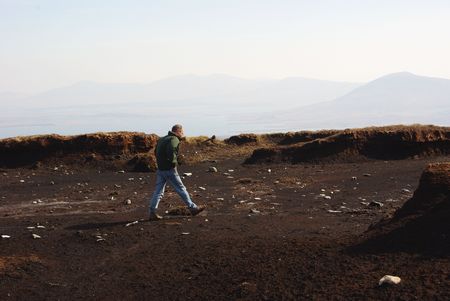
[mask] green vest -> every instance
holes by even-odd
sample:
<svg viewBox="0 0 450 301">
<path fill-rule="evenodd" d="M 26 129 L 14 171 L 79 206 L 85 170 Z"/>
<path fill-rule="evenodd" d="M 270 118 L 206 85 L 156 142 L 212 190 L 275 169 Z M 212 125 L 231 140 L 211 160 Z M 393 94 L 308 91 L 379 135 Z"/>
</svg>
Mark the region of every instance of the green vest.
<svg viewBox="0 0 450 301">
<path fill-rule="evenodd" d="M 158 168 L 160 170 L 169 170 L 177 166 L 178 162 L 177 163 L 177 159 L 179 148 L 180 139 L 173 133 L 169 131 L 168 135 L 163 137 L 158 140 L 155 150 L 155 154 Z"/>
</svg>

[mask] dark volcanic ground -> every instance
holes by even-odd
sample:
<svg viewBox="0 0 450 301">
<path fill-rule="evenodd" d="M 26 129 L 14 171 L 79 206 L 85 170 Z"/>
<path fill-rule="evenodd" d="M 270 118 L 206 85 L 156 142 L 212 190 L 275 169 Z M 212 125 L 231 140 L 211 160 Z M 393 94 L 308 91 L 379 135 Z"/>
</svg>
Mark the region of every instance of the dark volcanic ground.
<svg viewBox="0 0 450 301">
<path fill-rule="evenodd" d="M 358 163 L 241 166 L 242 159 L 227 159 L 180 167 L 178 172 L 193 172 L 184 181 L 195 202 L 209 206 L 199 217 L 165 216 L 164 221 L 146 222 L 148 201 L 153 190 L 155 175 L 151 173 L 123 173 L 69 168 L 63 165 L 30 169 L 4 169 L 0 175 L 0 234 L 11 236 L 0 240 L 0 299 L 5 300 L 234 300 L 448 300 L 450 296 L 450 257 L 411 253 L 381 253 L 355 251 L 351 247 L 363 239 L 363 234 L 371 224 L 390 214 L 412 196 L 424 167 L 431 162 L 448 161 L 448 157 L 429 159 L 390 161 L 374 161 Z M 183 203 L 170 188 L 160 206 L 161 214 Z M 387 274 L 399 276 L 403 281 L 397 286 L 378 287 L 378 279 Z M 208 166 L 218 167 L 218 173 L 208 172 Z M 384 206 L 370 205 L 371 201 L 381 202 Z M 34 240 L 32 234 L 42 237 Z"/>
</svg>

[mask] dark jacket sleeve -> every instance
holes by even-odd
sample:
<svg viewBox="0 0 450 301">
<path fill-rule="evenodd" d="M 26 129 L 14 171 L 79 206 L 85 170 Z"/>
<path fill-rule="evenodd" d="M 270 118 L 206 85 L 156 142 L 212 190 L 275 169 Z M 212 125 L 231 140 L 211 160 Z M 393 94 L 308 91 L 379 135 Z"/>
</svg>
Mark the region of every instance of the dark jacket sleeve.
<svg viewBox="0 0 450 301">
<path fill-rule="evenodd" d="M 170 139 L 170 143 L 167 143 L 166 153 L 168 160 L 171 164 L 173 168 L 174 167 L 176 166 L 178 162 L 177 161 L 178 151 L 179 141 L 180 140 L 175 137 L 173 137 Z"/>
</svg>

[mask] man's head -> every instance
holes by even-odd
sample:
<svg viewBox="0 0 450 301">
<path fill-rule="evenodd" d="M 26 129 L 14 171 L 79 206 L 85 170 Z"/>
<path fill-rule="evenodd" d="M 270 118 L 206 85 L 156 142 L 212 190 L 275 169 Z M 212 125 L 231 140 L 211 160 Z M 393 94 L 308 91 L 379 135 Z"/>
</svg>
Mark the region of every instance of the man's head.
<svg viewBox="0 0 450 301">
<path fill-rule="evenodd" d="M 178 124 L 177 124 L 173 126 L 171 131 L 180 138 L 183 138 L 184 137 L 184 133 L 182 125 Z"/>
</svg>

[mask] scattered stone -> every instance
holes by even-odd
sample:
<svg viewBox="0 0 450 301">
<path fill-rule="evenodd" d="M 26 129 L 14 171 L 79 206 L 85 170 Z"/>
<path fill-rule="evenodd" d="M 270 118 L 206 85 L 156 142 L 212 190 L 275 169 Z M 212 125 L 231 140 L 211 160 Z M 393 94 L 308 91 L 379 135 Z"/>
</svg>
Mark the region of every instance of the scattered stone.
<svg viewBox="0 0 450 301">
<path fill-rule="evenodd" d="M 37 204 L 39 202 L 35 201 L 32 201 L 32 204 Z"/>
<path fill-rule="evenodd" d="M 352 176 L 351 180 L 356 181 L 357 179 L 357 177 L 356 176 Z"/>
<path fill-rule="evenodd" d="M 216 167 L 212 166 L 210 167 L 209 167 L 208 171 L 211 172 L 217 172 L 218 171 Z"/>
<path fill-rule="evenodd" d="M 41 229 L 45 229 L 46 227 L 42 225 L 37 225 L 36 228 Z"/>
<path fill-rule="evenodd" d="M 55 182 L 53 181 L 50 182 L 51 185 L 55 185 Z"/>
<path fill-rule="evenodd" d="M 25 180 L 21 179 L 23 180 L 18 181 L 21 183 L 25 183 Z"/>
<path fill-rule="evenodd" d="M 360 202 L 360 204 L 367 206 L 369 206 L 370 203 L 368 202 L 362 202 L 364 201 Z"/>
<path fill-rule="evenodd" d="M 262 213 L 258 210 L 253 208 L 251 210 L 250 208 L 250 213 L 257 214 Z"/>
<path fill-rule="evenodd" d="M 114 187 L 117 188 L 121 188 L 121 185 L 115 184 L 114 183 Z"/>
<path fill-rule="evenodd" d="M 134 181 L 134 178 L 128 178 L 128 181 Z"/>
<path fill-rule="evenodd" d="M 204 191 L 207 189 L 205 187 L 200 186 L 197 188 L 201 190 Z"/>
<path fill-rule="evenodd" d="M 116 173 L 122 173 L 122 174 L 126 172 L 123 170 L 121 170 Z"/>
<path fill-rule="evenodd" d="M 331 196 L 326 195 L 325 194 L 324 199 L 329 199 L 327 200 L 331 199 Z"/>
<path fill-rule="evenodd" d="M 396 285 L 400 283 L 401 282 L 401 278 L 397 276 L 388 275 L 384 275 L 379 281 L 379 286 L 386 284 L 392 285 Z"/>
<path fill-rule="evenodd" d="M 33 233 L 32 235 L 33 239 L 41 239 L 41 236 L 38 235 Z"/>
<path fill-rule="evenodd" d="M 253 197 L 255 198 L 253 199 L 258 201 L 263 200 L 259 197 Z"/>
<path fill-rule="evenodd" d="M 404 188 L 403 190 L 402 188 L 402 192 L 408 194 L 412 192 L 408 189 Z"/>
<path fill-rule="evenodd" d="M 189 235 L 191 233 L 189 232 L 183 232 L 180 234 L 185 235 Z"/>
<path fill-rule="evenodd" d="M 1 235 L 2 240 L 3 239 L 8 239 L 12 237 L 8 235 L 7 235 Z"/>
<path fill-rule="evenodd" d="M 125 205 L 131 205 L 132 203 L 133 202 L 129 199 L 126 199 L 125 201 Z"/>
<path fill-rule="evenodd" d="M 337 210 L 333 210 L 329 209 L 328 211 L 327 209 L 327 212 L 332 213 L 342 213 L 342 211 Z"/>
<path fill-rule="evenodd" d="M 135 221 L 128 223 L 124 226 L 127 227 L 128 227 L 132 225 L 138 224 L 139 221 Z"/>
<path fill-rule="evenodd" d="M 228 173 L 229 171 L 230 173 L 235 171 L 232 169 L 228 169 Z"/>
<path fill-rule="evenodd" d="M 276 184 L 279 184 L 280 182 L 281 181 L 277 180 L 272 183 Z"/>
<path fill-rule="evenodd" d="M 217 200 L 220 201 L 224 201 L 224 198 L 220 197 L 218 197 Z"/>
<path fill-rule="evenodd" d="M 184 175 L 183 176 L 189 177 L 192 176 L 192 173 L 186 172 L 182 174 Z"/>
<path fill-rule="evenodd" d="M 268 170 L 267 168 L 267 172 L 270 173 L 273 171 L 269 168 Z"/>
<path fill-rule="evenodd" d="M 377 207 L 380 208 L 384 206 L 384 204 L 380 202 L 376 201 L 371 201 L 369 204 L 369 206 L 373 207 Z"/>
<path fill-rule="evenodd" d="M 365 177 L 369 177 L 372 175 L 370 173 L 366 173 L 362 175 Z"/>
<path fill-rule="evenodd" d="M 35 229 L 35 227 L 34 226 L 30 226 L 26 228 L 29 230 Z"/>
</svg>

